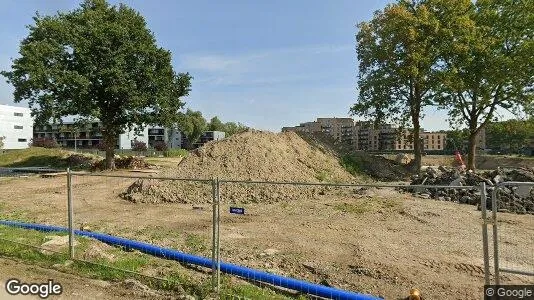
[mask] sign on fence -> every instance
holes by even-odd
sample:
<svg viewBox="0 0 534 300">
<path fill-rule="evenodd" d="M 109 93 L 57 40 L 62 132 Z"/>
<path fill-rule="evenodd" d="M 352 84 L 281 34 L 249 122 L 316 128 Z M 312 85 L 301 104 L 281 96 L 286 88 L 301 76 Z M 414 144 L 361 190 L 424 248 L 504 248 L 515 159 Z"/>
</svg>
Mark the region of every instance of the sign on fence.
<svg viewBox="0 0 534 300">
<path fill-rule="evenodd" d="M 244 208 L 234 207 L 230 207 L 230 213 L 236 214 L 240 214 L 244 215 L 245 214 L 245 210 Z"/>
</svg>

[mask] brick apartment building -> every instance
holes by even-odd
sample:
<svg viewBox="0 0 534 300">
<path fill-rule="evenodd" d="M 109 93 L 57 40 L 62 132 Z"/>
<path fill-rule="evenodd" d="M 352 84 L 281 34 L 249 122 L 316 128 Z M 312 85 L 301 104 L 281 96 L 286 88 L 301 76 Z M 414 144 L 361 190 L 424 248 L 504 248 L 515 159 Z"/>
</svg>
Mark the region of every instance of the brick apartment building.
<svg viewBox="0 0 534 300">
<path fill-rule="evenodd" d="M 401 130 L 390 124 L 375 125 L 372 121 L 355 121 L 351 118 L 318 118 L 313 122 L 301 123 L 299 126 L 282 128 L 282 131 L 324 132 L 330 135 L 337 140 L 353 146 L 355 150 L 372 151 L 406 151 L 413 150 L 413 141 L 409 130 Z M 424 149 L 430 151 L 441 151 L 445 149 L 447 133 L 441 132 L 430 132 L 422 131 L 420 136 L 423 142 Z"/>
<path fill-rule="evenodd" d="M 372 121 L 355 121 L 351 118 L 317 118 L 317 121 L 303 123 L 294 127 L 283 127 L 282 131 L 322 132 L 327 133 L 337 140 L 353 146 L 354 150 L 373 151 L 409 151 L 414 149 L 412 133 L 407 129 L 402 130 L 390 124 L 375 125 Z M 447 133 L 442 131 L 438 132 L 430 132 L 422 130 L 420 134 L 424 151 L 442 151 L 446 149 L 447 139 Z M 486 137 L 484 128 L 482 128 L 479 133 L 477 140 L 477 149 L 486 149 Z"/>
</svg>

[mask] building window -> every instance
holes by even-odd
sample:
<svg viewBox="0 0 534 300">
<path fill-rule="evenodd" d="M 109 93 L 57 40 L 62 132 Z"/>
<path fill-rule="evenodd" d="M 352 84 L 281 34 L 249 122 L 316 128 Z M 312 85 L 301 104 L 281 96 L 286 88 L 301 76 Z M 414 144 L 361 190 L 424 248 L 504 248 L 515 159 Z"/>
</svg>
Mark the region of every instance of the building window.
<svg viewBox="0 0 534 300">
<path fill-rule="evenodd" d="M 19 137 L 18 142 L 27 142 L 27 139 L 20 138 Z"/>
<path fill-rule="evenodd" d="M 23 113 L 15 112 L 14 111 L 14 116 L 21 117 L 23 117 Z"/>
<path fill-rule="evenodd" d="M 14 129 L 23 129 L 23 126 L 18 125 L 14 125 Z"/>
</svg>

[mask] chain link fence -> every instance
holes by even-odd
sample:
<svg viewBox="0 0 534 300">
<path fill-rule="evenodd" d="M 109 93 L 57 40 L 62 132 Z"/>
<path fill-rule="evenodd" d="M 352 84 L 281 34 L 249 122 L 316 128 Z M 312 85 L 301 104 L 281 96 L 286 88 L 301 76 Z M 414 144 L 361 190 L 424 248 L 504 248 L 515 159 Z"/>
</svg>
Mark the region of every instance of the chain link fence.
<svg viewBox="0 0 534 300">
<path fill-rule="evenodd" d="M 134 176 L 99 173 L 68 172 L 66 178 L 31 180 L 27 183 L 33 194 L 30 199 L 15 190 L 4 189 L 0 181 L 0 191 L 7 201 L 3 201 L 0 230 L 2 252 L 21 257 L 45 258 L 61 270 L 74 262 L 79 270 L 95 278 L 108 279 L 138 278 L 151 286 L 171 292 L 225 299 L 279 299 L 315 296 L 337 298 L 344 293 L 356 299 L 375 299 L 365 293 L 388 297 L 417 286 L 431 298 L 443 295 L 436 287 L 455 288 L 451 297 L 482 292 L 482 284 L 494 281 L 498 283 L 531 283 L 534 263 L 532 259 L 534 246 L 532 218 L 498 212 L 499 191 L 506 185 L 533 187 L 530 183 L 507 183 L 490 190 L 483 182 L 480 186 L 420 186 L 365 184 L 242 181 L 237 180 L 170 178 L 151 175 Z M 480 194 L 481 212 L 450 202 L 438 201 L 430 209 L 426 199 L 416 199 L 413 195 L 423 196 L 428 189 L 459 190 L 473 190 Z M 57 227 L 31 226 L 27 223 L 37 223 Z M 49 231 L 44 234 L 27 228 Z M 461 282 L 451 287 L 450 280 Z M 480 235 L 480 218 L 484 227 Z"/>
</svg>

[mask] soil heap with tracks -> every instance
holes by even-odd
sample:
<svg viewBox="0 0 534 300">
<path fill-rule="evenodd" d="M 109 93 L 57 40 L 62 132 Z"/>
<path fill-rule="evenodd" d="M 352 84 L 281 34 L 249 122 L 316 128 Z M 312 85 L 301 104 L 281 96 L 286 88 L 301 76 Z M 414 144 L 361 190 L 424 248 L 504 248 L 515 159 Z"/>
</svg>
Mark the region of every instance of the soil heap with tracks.
<svg viewBox="0 0 534 300">
<path fill-rule="evenodd" d="M 256 131 L 247 131 L 217 142 L 210 142 L 202 147 L 191 152 L 177 167 L 166 170 L 162 175 L 166 177 L 206 179 L 218 178 L 228 180 L 294 182 L 336 182 L 353 183 L 358 180 L 343 168 L 336 157 L 310 144 L 294 132 L 275 133 Z M 180 181 L 141 179 L 129 187 L 122 197 L 133 202 L 146 202 L 150 203 L 167 202 L 194 203 L 208 203 L 212 201 L 211 183 L 199 183 Z M 304 200 L 329 191 L 327 187 L 240 183 L 223 183 L 220 190 L 221 201 L 242 203 Z"/>
</svg>

